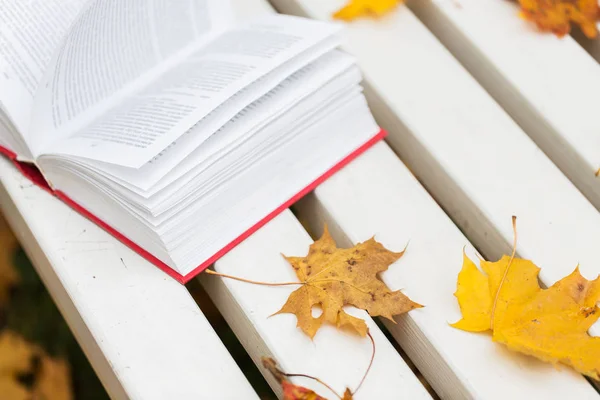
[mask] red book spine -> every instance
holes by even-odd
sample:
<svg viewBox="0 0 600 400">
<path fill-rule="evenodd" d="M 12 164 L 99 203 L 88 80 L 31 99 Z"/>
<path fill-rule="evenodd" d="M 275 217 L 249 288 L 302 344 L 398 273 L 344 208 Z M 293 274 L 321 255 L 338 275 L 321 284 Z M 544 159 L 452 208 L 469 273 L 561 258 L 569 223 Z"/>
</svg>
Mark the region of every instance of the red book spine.
<svg viewBox="0 0 600 400">
<path fill-rule="evenodd" d="M 0 153 L 9 157 L 21 173 L 43 189 L 55 196 L 83 216 L 90 220 L 154 265 L 182 284 L 186 283 L 203 271 L 252 234 L 314 189 L 353 160 L 387 135 L 387 131 L 381 130 L 380 132 L 298 193 L 271 212 L 258 222 L 189 273 L 185 275 L 180 274 L 102 220 L 74 201 L 61 191 L 53 191 L 35 165 L 17 161 L 16 154 L 0 146 Z"/>
</svg>

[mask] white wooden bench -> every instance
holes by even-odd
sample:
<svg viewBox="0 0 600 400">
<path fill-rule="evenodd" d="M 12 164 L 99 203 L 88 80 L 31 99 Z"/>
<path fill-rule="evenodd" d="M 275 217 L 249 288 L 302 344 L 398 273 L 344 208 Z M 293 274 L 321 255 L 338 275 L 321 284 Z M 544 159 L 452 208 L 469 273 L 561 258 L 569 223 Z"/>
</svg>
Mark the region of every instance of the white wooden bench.
<svg viewBox="0 0 600 400">
<path fill-rule="evenodd" d="M 595 176 L 600 169 L 600 120 L 596 117 L 597 107 L 597 95 L 600 90 L 600 70 L 596 61 L 571 36 L 560 39 L 550 35 L 539 35 L 531 24 L 526 23 L 517 16 L 518 8 L 516 2 L 488 0 L 458 0 L 454 2 L 443 0 L 410 0 L 409 5 L 428 27 L 453 53 L 524 129 L 539 146 L 590 200 L 600 210 L 600 180 Z M 590 44 L 590 51 L 597 53 L 599 47 Z"/>
<path fill-rule="evenodd" d="M 542 280 L 549 285 L 572 270 L 578 262 L 588 278 L 600 272 L 597 239 L 600 235 L 600 214 L 526 134 L 541 128 L 534 124 L 524 132 L 478 83 L 479 76 L 472 77 L 433 34 L 446 20 L 424 18 L 426 11 L 418 10 L 427 27 L 405 6 L 379 21 L 361 20 L 346 26 L 346 49 L 358 58 L 365 77 L 370 104 L 381 125 L 389 131 L 389 144 L 380 143 L 331 178 L 295 207 L 314 235 L 320 235 L 325 221 L 340 245 L 350 245 L 374 235 L 389 248 L 399 250 L 410 240 L 409 250 L 397 265 L 381 277 L 393 289 L 403 289 L 411 298 L 427 306 L 396 319 L 398 324 L 384 323 L 391 334 L 442 399 L 556 398 L 599 399 L 597 391 L 580 375 L 509 352 L 483 335 L 469 334 L 447 326 L 461 317 L 453 295 L 465 245 L 472 255 L 475 247 L 488 259 L 509 251 L 512 238 L 510 215 L 518 215 L 519 253 L 542 266 Z M 250 399 L 258 397 L 183 285 L 178 284 L 92 224 L 31 185 L 4 160 L 0 160 L 0 205 L 111 397 L 141 399 Z M 323 326 L 313 341 L 298 330 L 294 315 L 269 316 L 281 306 L 293 288 L 257 286 L 202 274 L 200 282 L 279 398 L 279 385 L 260 365 L 260 357 L 273 356 L 284 371 L 316 375 L 340 392 L 359 383 L 371 355 L 370 342 Z M 304 255 L 312 240 L 292 213 L 287 210 L 213 265 L 216 271 L 271 282 L 295 280 L 295 274 L 279 254 Z M 366 320 L 377 346 L 374 365 L 355 399 L 430 398 L 430 394 L 373 320 L 360 310 L 347 311 Z M 272 0 L 272 5 L 285 12 L 326 20 L 343 0 Z M 235 0 L 234 5 L 240 18 L 275 11 L 264 0 Z M 321 386 L 305 379 L 293 380 L 331 399 L 332 394 Z M 585 168 L 580 163 L 569 177 L 581 188 Z M 541 95 L 530 88 L 519 93 L 529 101 Z M 570 114 L 559 107 L 549 115 L 568 120 Z M 565 67 L 578 68 L 578 58 L 564 60 Z M 554 129 L 551 136 L 561 138 L 568 130 Z M 469 16 L 471 1 L 459 0 Z M 558 42 L 537 35 L 529 40 Z M 516 63 L 517 54 L 505 55 Z M 511 106 L 501 101 L 510 114 Z"/>
</svg>

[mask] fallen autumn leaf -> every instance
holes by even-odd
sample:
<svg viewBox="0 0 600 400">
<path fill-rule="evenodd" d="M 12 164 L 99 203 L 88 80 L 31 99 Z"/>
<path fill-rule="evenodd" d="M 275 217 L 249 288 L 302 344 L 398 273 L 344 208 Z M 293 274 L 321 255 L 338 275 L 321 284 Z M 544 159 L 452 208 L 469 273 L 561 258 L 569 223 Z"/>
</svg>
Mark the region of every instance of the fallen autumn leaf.
<svg viewBox="0 0 600 400">
<path fill-rule="evenodd" d="M 587 38 L 594 38 L 598 35 L 597 22 L 600 17 L 600 8 L 597 0 L 518 0 L 521 7 L 521 17 L 536 24 L 541 31 L 553 33 L 560 37 L 567 35 L 571 29 L 571 22 L 579 25 Z"/>
<path fill-rule="evenodd" d="M 493 341 L 505 344 L 508 348 L 553 364 L 563 363 L 594 379 L 600 379 L 600 338 L 588 336 L 587 330 L 600 318 L 600 308 L 596 305 L 600 300 L 600 277 L 590 282 L 580 274 L 578 268 L 571 274 L 557 282 L 548 289 L 542 289 L 538 282 L 539 268 L 530 261 L 514 257 L 514 248 L 512 257 L 504 256 L 497 262 L 481 261 L 482 273 L 465 254 L 462 269 L 458 276 L 456 295 L 462 314 L 462 319 L 452 325 L 456 328 L 472 332 L 482 332 L 491 330 Z M 515 230 L 515 248 L 516 246 L 516 226 L 513 218 L 513 226 Z"/>
<path fill-rule="evenodd" d="M 307 257 L 285 257 L 295 270 L 296 274 L 303 285 L 291 293 L 286 303 L 276 314 L 291 313 L 296 315 L 299 327 L 312 339 L 324 322 L 328 322 L 339 328 L 348 328 L 362 336 L 366 336 L 368 328 L 364 320 L 349 315 L 342 309 L 346 305 L 351 305 L 367 311 L 371 316 L 382 316 L 394 322 L 392 317 L 423 306 L 414 302 L 399 291 L 392 291 L 379 279 L 378 274 L 388 269 L 390 265 L 402 257 L 404 251 L 396 253 L 387 249 L 373 238 L 348 249 L 338 249 L 326 226 L 322 237 L 311 245 Z M 318 317 L 313 317 L 312 308 L 316 306 L 322 308 L 322 314 Z"/>
<path fill-rule="evenodd" d="M 350 21 L 359 18 L 359 17 L 370 16 L 380 17 L 388 13 L 398 6 L 399 4 L 404 2 L 404 0 L 349 0 L 349 2 L 342 8 L 334 13 L 333 18 L 341 20 Z"/>
</svg>

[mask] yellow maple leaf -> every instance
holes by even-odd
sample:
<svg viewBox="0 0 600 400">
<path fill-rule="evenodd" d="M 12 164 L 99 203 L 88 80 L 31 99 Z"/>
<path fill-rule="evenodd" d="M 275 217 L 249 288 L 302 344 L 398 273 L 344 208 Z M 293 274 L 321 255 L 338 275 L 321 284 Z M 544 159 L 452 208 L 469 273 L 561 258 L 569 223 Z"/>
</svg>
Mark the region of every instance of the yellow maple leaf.
<svg viewBox="0 0 600 400">
<path fill-rule="evenodd" d="M 422 306 L 412 301 L 399 291 L 392 291 L 378 278 L 378 274 L 388 269 L 389 265 L 397 261 L 405 251 L 397 253 L 390 251 L 372 238 L 349 249 L 341 249 L 337 247 L 326 227 L 322 237 L 311 245 L 307 257 L 286 257 L 292 266 L 303 285 L 292 293 L 283 307 L 276 314 L 291 313 L 296 315 L 299 327 L 312 338 L 324 322 L 328 322 L 340 328 L 349 329 L 365 337 L 368 330 L 365 322 L 346 313 L 343 308 L 346 304 L 365 310 L 372 316 L 382 316 L 392 321 L 394 316 Z M 316 318 L 311 315 L 313 306 L 320 306 L 322 314 Z"/>
<path fill-rule="evenodd" d="M 453 327 L 472 332 L 480 332 L 492 330 L 493 340 L 504 344 L 511 349 L 554 364 L 563 363 L 571 366 L 581 373 L 596 379 L 600 379 L 600 338 L 588 336 L 587 331 L 600 317 L 600 308 L 596 305 L 600 299 L 600 277 L 593 281 L 589 281 L 580 274 L 578 268 L 571 274 L 547 289 L 542 289 L 538 282 L 539 268 L 530 261 L 506 256 L 495 262 L 481 261 L 482 273 L 468 257 L 464 255 L 463 267 L 459 274 L 456 294 L 463 318 L 455 323 Z"/>
<path fill-rule="evenodd" d="M 571 22 L 578 24 L 581 28 L 584 34 L 589 38 L 595 38 L 598 32 L 596 23 L 600 17 L 600 11 L 598 0 L 519 0 L 521 8 L 520 14 L 522 18 L 534 22 L 540 30 L 547 32 L 552 32 L 560 37 L 569 34 L 571 27 Z"/>
<path fill-rule="evenodd" d="M 348 21 L 356 19 L 365 16 L 373 16 L 380 17 L 388 13 L 401 3 L 403 3 L 403 0 L 349 0 L 349 2 L 342 8 L 333 14 L 333 18 Z"/>
</svg>

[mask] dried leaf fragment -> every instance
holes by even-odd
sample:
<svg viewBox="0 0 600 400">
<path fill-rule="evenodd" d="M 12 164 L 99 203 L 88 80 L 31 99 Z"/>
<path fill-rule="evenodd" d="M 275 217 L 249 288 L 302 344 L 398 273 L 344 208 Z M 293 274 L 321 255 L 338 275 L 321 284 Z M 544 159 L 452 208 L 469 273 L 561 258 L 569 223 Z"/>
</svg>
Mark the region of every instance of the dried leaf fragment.
<svg viewBox="0 0 600 400">
<path fill-rule="evenodd" d="M 368 329 L 364 320 L 349 315 L 342 309 L 346 305 L 351 305 L 367 311 L 371 316 L 382 316 L 392 321 L 395 316 L 423 306 L 414 302 L 399 291 L 392 291 L 379 279 L 378 274 L 388 269 L 389 265 L 400 259 L 404 252 L 397 253 L 389 250 L 372 238 L 349 249 L 338 248 L 326 227 L 322 237 L 311 245 L 307 257 L 285 257 L 292 266 L 303 285 L 292 293 L 283 307 L 276 314 L 291 313 L 296 315 L 299 327 L 312 339 L 324 322 L 331 323 L 339 328 L 351 330 L 364 337 Z M 315 305 L 322 309 L 322 314 L 316 318 L 312 316 L 312 309 Z"/>
<path fill-rule="evenodd" d="M 313 391 L 309 389 L 299 386 L 292 384 L 289 380 L 285 380 L 281 382 L 283 390 L 283 396 L 284 400 L 328 400 L 325 398 L 320 396 Z"/>
<path fill-rule="evenodd" d="M 597 304 L 600 300 L 600 277 L 592 281 L 585 279 L 576 267 L 574 272 L 547 289 L 539 287 L 538 276 L 540 269 L 529 260 L 514 258 L 508 270 L 510 258 L 506 256 L 496 262 L 481 261 L 482 273 L 465 254 L 461 272 L 459 273 L 456 294 L 463 318 L 452 326 L 466 331 L 477 332 L 492 330 L 493 340 L 504 344 L 511 349 L 553 364 L 563 363 L 572 367 L 579 372 L 595 379 L 600 379 L 600 338 L 588 336 L 587 330 L 600 318 L 600 309 Z M 496 310 L 491 309 L 497 295 Z"/>
<path fill-rule="evenodd" d="M 354 20 L 361 17 L 370 16 L 380 17 L 392 11 L 395 7 L 404 2 L 404 0 L 349 0 L 349 2 L 342 8 L 333 14 L 334 19 L 349 21 Z"/>
<path fill-rule="evenodd" d="M 579 25 L 585 35 L 589 38 L 595 38 L 598 32 L 596 23 L 600 17 L 600 11 L 598 0 L 519 0 L 521 8 L 520 14 L 522 18 L 534 22 L 541 31 L 553 33 L 560 37 L 569 34 L 571 27 L 571 22 Z"/>
<path fill-rule="evenodd" d="M 313 391 L 307 388 L 301 386 L 295 385 L 288 380 L 288 375 L 282 372 L 277 366 L 276 361 L 271 358 L 262 357 L 262 365 L 274 376 L 281 385 L 283 390 L 283 400 L 327 400 L 326 398 L 322 397 Z M 341 400 L 353 400 L 352 392 L 347 388 Z M 301 375 L 316 380 L 322 383 L 320 380 L 306 375 Z M 328 385 L 324 385 L 330 389 Z"/>
</svg>

